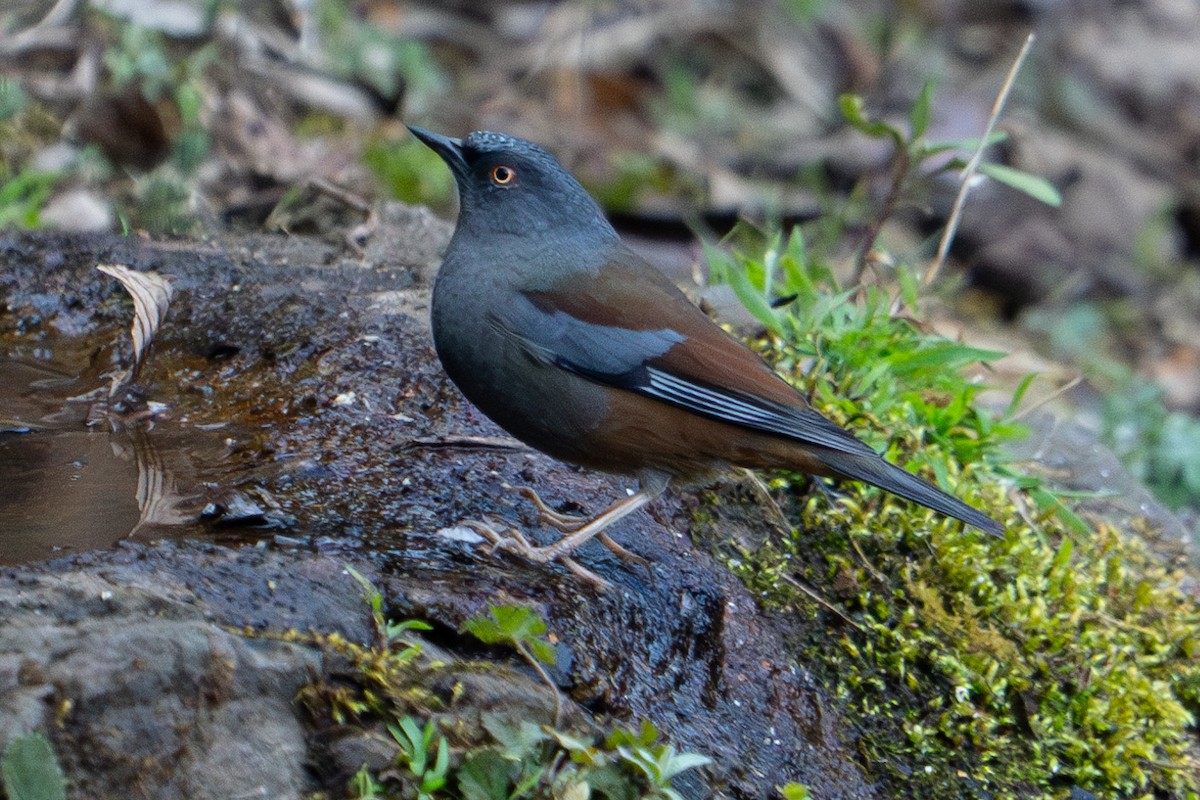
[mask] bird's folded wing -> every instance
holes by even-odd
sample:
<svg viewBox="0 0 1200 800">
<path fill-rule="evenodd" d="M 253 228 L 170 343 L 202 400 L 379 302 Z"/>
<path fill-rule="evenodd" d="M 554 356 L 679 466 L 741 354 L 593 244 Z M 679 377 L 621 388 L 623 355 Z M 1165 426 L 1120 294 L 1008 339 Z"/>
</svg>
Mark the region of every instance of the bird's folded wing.
<svg viewBox="0 0 1200 800">
<path fill-rule="evenodd" d="M 529 356 L 615 388 L 624 389 L 725 422 L 788 437 L 837 451 L 877 456 L 874 450 L 809 408 L 802 397 L 751 351 L 723 331 L 664 277 L 647 266 L 612 263 L 596 275 L 574 276 L 569 287 L 524 292 L 492 323 L 499 332 L 515 340 Z"/>
</svg>

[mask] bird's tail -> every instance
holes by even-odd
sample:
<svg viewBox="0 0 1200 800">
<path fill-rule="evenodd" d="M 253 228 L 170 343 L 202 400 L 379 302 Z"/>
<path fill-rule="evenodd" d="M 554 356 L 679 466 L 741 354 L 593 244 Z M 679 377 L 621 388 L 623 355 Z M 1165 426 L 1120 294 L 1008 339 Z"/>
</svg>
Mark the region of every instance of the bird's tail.
<svg viewBox="0 0 1200 800">
<path fill-rule="evenodd" d="M 997 537 L 1003 536 L 1003 527 L 993 519 L 914 475 L 880 457 L 826 450 L 821 453 L 820 461 L 839 476 L 864 481 L 899 496 L 964 522 Z"/>
</svg>

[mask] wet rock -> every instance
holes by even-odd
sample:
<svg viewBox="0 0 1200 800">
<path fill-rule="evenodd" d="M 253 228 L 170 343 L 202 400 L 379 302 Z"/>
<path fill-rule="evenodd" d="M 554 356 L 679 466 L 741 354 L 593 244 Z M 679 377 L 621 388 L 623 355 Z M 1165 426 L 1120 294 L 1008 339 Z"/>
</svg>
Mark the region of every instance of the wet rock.
<svg viewBox="0 0 1200 800">
<path fill-rule="evenodd" d="M 225 448 L 196 473 L 175 469 L 175 494 L 221 496 L 229 488 L 269 499 L 276 528 L 238 533 L 273 549 L 207 545 L 223 532 L 195 521 L 147 535 L 168 537 L 0 573 L 0 602 L 36 630 L 0 633 L 7 659 L 0 697 L 22 729 L 48 730 L 73 785 L 105 797 L 136 779 L 152 796 L 229 797 L 257 790 L 280 798 L 338 783 L 363 749 L 300 717 L 291 702 L 299 688 L 329 668 L 313 647 L 230 632 L 338 631 L 357 643 L 372 640 L 361 589 L 342 569 L 350 563 L 384 591 L 391 616 L 424 618 L 437 626 L 433 643 L 453 658 L 492 660 L 494 671 L 452 681 L 464 687 L 462 718 L 500 709 L 540 721 L 553 713 L 547 690 L 518 657 L 502 649 L 488 651 L 457 630 L 498 602 L 531 605 L 545 620 L 560 649 L 554 678 L 568 699 L 568 719 L 597 718 L 610 726 L 650 719 L 677 748 L 711 755 L 714 765 L 675 781 L 684 797 L 765 797 L 785 781 L 800 781 L 822 798 L 876 797 L 856 762 L 835 705 L 805 671 L 782 655 L 795 626 L 815 623 L 768 616 L 721 564 L 686 538 L 692 513 L 678 494 L 621 524 L 614 535 L 651 564 L 651 572 L 622 563 L 600 546 L 584 547 L 579 559 L 616 586 L 599 595 L 556 566 L 541 569 L 442 534 L 462 521 L 492 515 L 542 537 L 530 507 L 504 486 L 532 485 L 554 506 L 576 513 L 600 510 L 623 490 L 619 481 L 566 466 L 513 443 L 462 399 L 444 377 L 429 342 L 422 301 L 447 226 L 425 215 L 398 210 L 391 224 L 424 243 L 407 249 L 400 238 L 359 259 L 337 244 L 308 239 L 256 236 L 196 245 L 104 238 L 9 236 L 0 245 L 14 266 L 1 277 L 12 314 L 0 317 L 0 334 L 21 347 L 34 340 L 59 345 L 48 332 L 63 314 L 109 354 L 128 326 L 128 303 L 92 267 L 101 259 L 176 275 L 176 297 L 142 377 L 150 399 L 169 409 L 145 436 L 221 436 Z M 35 308 L 39 319 L 18 330 L 14 323 Z M 37 680 L 19 678 L 26 660 Z M 67 726 L 54 733 L 58 713 Z"/>
<path fill-rule="evenodd" d="M 293 703 L 295 695 L 321 663 L 320 653 L 296 643 L 238 635 L 227 627 L 250 616 L 204 600 L 204 593 L 187 587 L 188 573 L 224 559 L 220 553 L 211 559 L 199 551 L 148 552 L 133 560 L 128 553 L 115 553 L 86 562 L 32 570 L 10 570 L 0 575 L 0 704 L 0 746 L 35 728 L 47 732 L 74 786 L 74 797 L 126 797 L 132 785 L 160 798 L 297 797 L 314 786 L 303 767 L 308 735 Z M 252 585 L 229 583 L 222 588 L 226 598 L 239 593 L 242 604 L 264 577 L 244 570 Z M 303 567 L 283 572 L 278 558 L 272 569 L 281 583 L 302 581 Z M 322 626 L 338 626 L 337 619 L 323 618 Z"/>
</svg>

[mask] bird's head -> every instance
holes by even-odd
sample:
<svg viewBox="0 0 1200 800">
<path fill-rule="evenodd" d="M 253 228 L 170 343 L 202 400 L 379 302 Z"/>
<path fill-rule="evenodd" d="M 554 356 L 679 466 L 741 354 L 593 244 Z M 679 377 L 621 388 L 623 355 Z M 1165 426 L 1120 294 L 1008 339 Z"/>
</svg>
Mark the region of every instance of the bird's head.
<svg viewBox="0 0 1200 800">
<path fill-rule="evenodd" d="M 469 227 L 478 232 L 532 234 L 568 227 L 577 238 L 589 233 L 607 238 L 615 235 L 598 205 L 572 175 L 544 148 L 525 140 L 496 132 L 476 131 L 459 140 L 410 126 L 410 131 L 445 161 L 455 177 L 460 197 L 459 227 Z"/>
</svg>

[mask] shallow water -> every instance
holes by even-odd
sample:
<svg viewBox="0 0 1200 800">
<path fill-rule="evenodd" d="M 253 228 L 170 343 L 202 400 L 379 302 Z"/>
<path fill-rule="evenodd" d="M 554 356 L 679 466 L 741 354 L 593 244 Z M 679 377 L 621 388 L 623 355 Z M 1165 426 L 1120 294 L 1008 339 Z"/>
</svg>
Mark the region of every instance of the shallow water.
<svg viewBox="0 0 1200 800">
<path fill-rule="evenodd" d="M 162 415 L 150 422 L 145 417 L 120 422 L 105 413 L 107 402 L 106 380 L 96 365 L 98 351 L 79 340 L 64 339 L 54 347 L 0 349 L 0 564 L 15 564 L 74 552 L 109 547 L 124 540 L 192 536 L 213 537 L 211 522 L 227 515 L 228 508 L 214 492 L 226 447 L 222 430 L 201 429 Z"/>
</svg>

